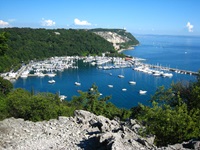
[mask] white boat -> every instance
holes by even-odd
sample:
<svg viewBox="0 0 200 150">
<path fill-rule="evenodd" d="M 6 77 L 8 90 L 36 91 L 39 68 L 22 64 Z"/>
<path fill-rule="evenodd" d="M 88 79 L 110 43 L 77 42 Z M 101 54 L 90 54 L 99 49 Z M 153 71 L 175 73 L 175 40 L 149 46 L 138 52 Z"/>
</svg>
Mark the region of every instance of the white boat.
<svg viewBox="0 0 200 150">
<path fill-rule="evenodd" d="M 125 88 L 123 88 L 122 91 L 127 91 L 127 89 Z"/>
<path fill-rule="evenodd" d="M 60 95 L 59 97 L 61 101 L 67 98 L 68 97 L 64 95 Z"/>
<path fill-rule="evenodd" d="M 113 85 L 108 85 L 109 88 L 113 88 Z"/>
<path fill-rule="evenodd" d="M 134 81 L 129 81 L 129 84 L 135 85 L 137 83 Z"/>
<path fill-rule="evenodd" d="M 82 84 L 79 82 L 75 82 L 76 87 L 77 86 L 80 86 Z"/>
<path fill-rule="evenodd" d="M 139 89 L 139 94 L 146 94 L 147 92 L 148 91 L 140 90 Z"/>
<path fill-rule="evenodd" d="M 160 76 L 161 74 L 157 72 L 153 73 L 154 76 Z"/>
<path fill-rule="evenodd" d="M 52 79 L 52 80 L 47 81 L 52 84 L 53 83 L 55 83 L 55 80 Z"/>
<path fill-rule="evenodd" d="M 47 76 L 51 77 L 55 77 L 57 75 L 54 73 L 48 73 Z"/>
<path fill-rule="evenodd" d="M 44 77 L 46 75 L 41 72 L 38 72 L 37 76 L 40 77 Z"/>
<path fill-rule="evenodd" d="M 29 71 L 27 70 L 23 72 L 20 77 L 23 78 L 27 78 L 29 73 Z"/>
<path fill-rule="evenodd" d="M 122 75 L 118 75 L 119 78 L 124 78 L 124 76 Z"/>
<path fill-rule="evenodd" d="M 174 75 L 171 73 L 163 73 L 162 75 L 165 77 L 172 77 Z"/>
<path fill-rule="evenodd" d="M 28 76 L 28 74 L 23 74 L 19 77 L 23 78 L 27 78 Z"/>
</svg>

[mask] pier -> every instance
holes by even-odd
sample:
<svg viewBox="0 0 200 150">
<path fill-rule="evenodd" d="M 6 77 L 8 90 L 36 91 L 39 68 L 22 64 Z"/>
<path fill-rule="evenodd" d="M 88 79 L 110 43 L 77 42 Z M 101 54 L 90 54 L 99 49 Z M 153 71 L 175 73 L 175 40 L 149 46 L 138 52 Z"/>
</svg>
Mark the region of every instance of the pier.
<svg viewBox="0 0 200 150">
<path fill-rule="evenodd" d="M 196 75 L 200 74 L 198 72 L 186 70 L 174 68 L 166 67 L 159 65 L 154 65 L 141 62 L 136 61 L 138 60 L 131 59 L 133 60 L 128 60 L 131 64 L 136 66 L 139 65 L 146 67 L 158 69 L 163 70 L 174 72 L 182 74 Z"/>
</svg>

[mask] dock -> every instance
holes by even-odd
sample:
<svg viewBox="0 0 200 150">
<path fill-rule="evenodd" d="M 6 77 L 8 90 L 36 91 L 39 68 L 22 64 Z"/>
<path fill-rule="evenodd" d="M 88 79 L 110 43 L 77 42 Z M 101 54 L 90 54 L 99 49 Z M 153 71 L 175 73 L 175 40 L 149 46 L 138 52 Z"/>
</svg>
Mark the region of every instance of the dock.
<svg viewBox="0 0 200 150">
<path fill-rule="evenodd" d="M 174 72 L 182 74 L 196 75 L 194 76 L 199 75 L 199 72 L 192 71 L 180 69 L 176 68 L 166 67 L 159 65 L 154 65 L 141 62 L 138 63 L 138 61 L 132 60 L 128 60 L 131 64 L 135 66 L 140 65 L 146 67 L 158 69 L 163 70 Z"/>
</svg>

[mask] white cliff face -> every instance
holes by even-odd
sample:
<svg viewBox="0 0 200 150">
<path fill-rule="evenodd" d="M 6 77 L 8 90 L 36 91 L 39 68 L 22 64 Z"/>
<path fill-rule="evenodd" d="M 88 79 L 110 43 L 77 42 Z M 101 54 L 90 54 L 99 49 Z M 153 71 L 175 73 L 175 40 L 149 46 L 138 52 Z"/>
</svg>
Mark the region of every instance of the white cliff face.
<svg viewBox="0 0 200 150">
<path fill-rule="evenodd" d="M 108 41 L 112 43 L 113 43 L 114 48 L 117 50 L 121 49 L 120 48 L 120 45 L 118 44 L 128 42 L 130 39 L 124 36 L 122 36 L 114 32 L 106 31 L 100 31 L 98 32 L 93 32 L 95 33 L 102 37 Z"/>
</svg>

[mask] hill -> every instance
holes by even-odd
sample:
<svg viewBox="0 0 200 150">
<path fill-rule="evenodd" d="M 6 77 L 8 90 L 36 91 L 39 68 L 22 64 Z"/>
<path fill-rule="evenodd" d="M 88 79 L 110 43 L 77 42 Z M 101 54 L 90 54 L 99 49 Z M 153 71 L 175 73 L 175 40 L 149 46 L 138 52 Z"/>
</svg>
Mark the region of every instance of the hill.
<svg viewBox="0 0 200 150">
<path fill-rule="evenodd" d="M 6 28 L 4 29 L 0 29 L 0 34 L 5 31 L 9 35 L 8 41 L 7 41 L 9 49 L 6 51 L 4 56 L 0 56 L 1 61 L 0 64 L 0 72 L 8 71 L 13 68 L 16 64 L 20 65 L 23 61 L 24 62 L 35 59 L 41 59 L 48 58 L 54 56 L 61 56 L 66 55 L 70 56 L 75 55 L 84 56 L 89 55 L 101 55 L 101 53 L 109 52 L 114 53 L 115 51 L 111 43 L 107 41 L 99 36 L 91 32 L 84 30 L 78 30 L 68 29 L 70 30 L 62 29 L 56 29 L 52 30 L 42 29 L 20 28 Z M 12 64 L 14 66 L 11 68 Z"/>
<path fill-rule="evenodd" d="M 114 48 L 117 50 L 123 49 L 127 49 L 131 47 L 132 46 L 138 45 L 139 43 L 139 41 L 130 33 L 123 29 L 106 29 L 99 28 L 90 30 L 91 31 L 102 37 L 113 44 Z"/>
</svg>

